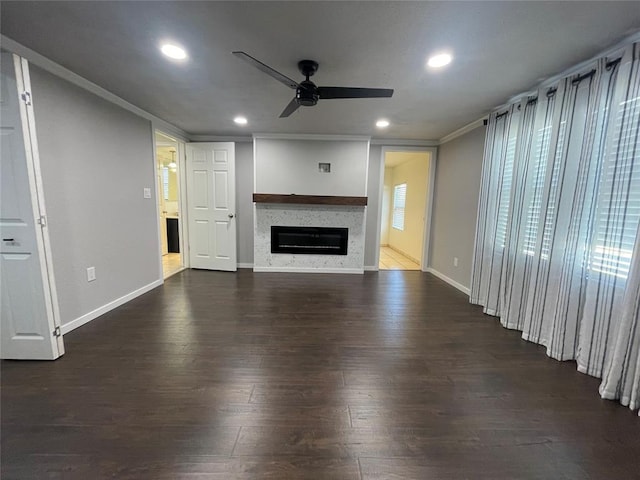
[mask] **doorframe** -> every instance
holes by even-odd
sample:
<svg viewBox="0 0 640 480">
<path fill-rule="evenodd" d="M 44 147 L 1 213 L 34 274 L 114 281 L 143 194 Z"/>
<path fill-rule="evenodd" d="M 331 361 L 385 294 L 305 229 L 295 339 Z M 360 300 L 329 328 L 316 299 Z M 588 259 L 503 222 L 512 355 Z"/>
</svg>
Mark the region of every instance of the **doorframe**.
<svg viewBox="0 0 640 480">
<path fill-rule="evenodd" d="M 430 251 L 431 229 L 436 168 L 438 147 L 404 146 L 382 146 L 381 151 L 380 165 L 377 220 L 376 241 L 375 270 L 379 271 L 381 241 L 382 211 L 384 188 L 385 158 L 387 153 L 392 152 L 424 152 L 429 154 L 427 181 L 427 194 L 425 206 L 425 218 L 422 242 L 422 255 L 420 268 L 422 272 L 427 272 L 430 266 Z"/>
<path fill-rule="evenodd" d="M 44 189 L 40 164 L 40 158 L 36 130 L 33 91 L 31 85 L 28 60 L 12 52 L 17 89 L 16 95 L 20 96 L 20 92 L 29 92 L 32 100 L 28 102 L 18 99 L 25 151 L 29 180 L 29 187 L 34 219 L 39 217 L 45 220 L 40 225 L 40 229 L 36 228 L 36 244 L 40 258 L 40 268 L 48 320 L 52 336 L 52 342 L 57 348 L 56 359 L 65 353 L 63 337 L 61 332 L 62 326 L 54 271 L 52 249 L 50 241 L 44 194 Z M 60 331 L 60 335 L 54 336 L 54 331 Z"/>
<path fill-rule="evenodd" d="M 158 253 L 158 270 L 159 278 L 164 284 L 164 276 L 162 260 L 162 228 L 160 222 L 159 197 L 162 193 L 159 189 L 157 178 L 157 149 L 156 134 L 159 134 L 176 143 L 176 157 L 179 189 L 178 204 L 178 208 L 179 220 L 178 224 L 180 251 L 182 266 L 183 269 L 190 268 L 189 257 L 187 250 L 189 245 L 187 222 L 188 221 L 186 209 L 186 176 L 182 173 L 186 171 L 186 148 L 183 140 L 165 132 L 160 128 L 152 127 L 152 142 L 155 201 L 155 210 L 157 231 Z"/>
<path fill-rule="evenodd" d="M 179 242 L 183 269 L 190 268 L 189 240 L 188 217 L 186 161 L 186 143 L 177 139 L 177 148 L 178 168 L 179 176 L 178 181 L 180 190 L 178 199 L 179 213 Z"/>
</svg>

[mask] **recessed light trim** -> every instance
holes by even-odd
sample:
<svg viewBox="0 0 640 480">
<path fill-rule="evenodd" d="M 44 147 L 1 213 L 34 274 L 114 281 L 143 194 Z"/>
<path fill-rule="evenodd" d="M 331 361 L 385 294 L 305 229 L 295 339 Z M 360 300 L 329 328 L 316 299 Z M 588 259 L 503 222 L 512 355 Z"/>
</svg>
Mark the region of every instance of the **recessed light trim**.
<svg viewBox="0 0 640 480">
<path fill-rule="evenodd" d="M 177 45 L 170 43 L 165 43 L 161 45 L 160 49 L 163 54 L 168 57 L 175 60 L 183 60 L 187 58 L 187 54 L 185 50 L 181 47 Z"/>
<path fill-rule="evenodd" d="M 390 124 L 391 123 L 387 120 L 385 119 L 381 119 L 376 122 L 376 126 L 379 128 L 387 128 Z"/>
<path fill-rule="evenodd" d="M 234 122 L 239 125 L 247 125 L 248 123 L 248 121 L 246 117 L 240 116 L 238 116 L 234 118 Z"/>
<path fill-rule="evenodd" d="M 450 64 L 453 58 L 451 54 L 447 53 L 440 53 L 429 57 L 427 64 L 430 68 L 440 68 Z"/>
</svg>

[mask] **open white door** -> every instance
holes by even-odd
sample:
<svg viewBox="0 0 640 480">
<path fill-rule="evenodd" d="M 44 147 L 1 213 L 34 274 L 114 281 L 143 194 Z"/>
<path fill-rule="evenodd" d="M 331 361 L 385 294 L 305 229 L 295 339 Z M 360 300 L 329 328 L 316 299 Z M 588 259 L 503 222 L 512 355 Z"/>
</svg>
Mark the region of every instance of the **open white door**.
<svg viewBox="0 0 640 480">
<path fill-rule="evenodd" d="M 57 303 L 50 260 L 47 256 L 48 240 L 35 136 L 27 63 L 18 57 L 6 52 L 1 52 L 0 115 L 1 120 L 0 131 L 1 156 L 0 161 L 0 283 L 1 296 L 0 319 L 0 357 L 4 359 L 52 360 L 65 353 L 58 323 Z"/>
<path fill-rule="evenodd" d="M 214 270 L 236 271 L 237 267 L 235 206 L 235 145 L 231 142 L 217 142 L 213 143 L 187 143 L 187 194 L 190 267 L 194 268 Z"/>
</svg>

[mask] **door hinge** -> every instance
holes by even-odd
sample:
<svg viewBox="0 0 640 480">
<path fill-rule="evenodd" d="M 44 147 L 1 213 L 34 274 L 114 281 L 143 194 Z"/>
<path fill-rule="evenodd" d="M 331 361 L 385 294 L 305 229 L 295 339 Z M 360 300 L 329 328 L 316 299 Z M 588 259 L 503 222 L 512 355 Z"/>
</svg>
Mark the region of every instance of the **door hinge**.
<svg viewBox="0 0 640 480">
<path fill-rule="evenodd" d="M 31 97 L 31 93 L 28 91 L 26 91 L 21 94 L 22 101 L 23 100 L 27 106 L 32 104 Z"/>
<path fill-rule="evenodd" d="M 46 226 L 47 224 L 46 216 L 41 216 L 37 219 L 37 223 L 42 227 Z"/>
<path fill-rule="evenodd" d="M 52 332 L 54 337 L 60 337 L 62 336 L 60 326 L 56 326 L 53 332 Z"/>
</svg>

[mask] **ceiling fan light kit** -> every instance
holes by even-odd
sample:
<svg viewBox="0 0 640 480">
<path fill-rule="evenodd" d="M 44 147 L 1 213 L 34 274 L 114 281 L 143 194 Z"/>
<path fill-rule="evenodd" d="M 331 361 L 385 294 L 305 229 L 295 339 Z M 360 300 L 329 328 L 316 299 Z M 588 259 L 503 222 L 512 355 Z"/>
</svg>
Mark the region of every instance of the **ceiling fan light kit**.
<svg viewBox="0 0 640 480">
<path fill-rule="evenodd" d="M 298 64 L 299 71 L 305 76 L 305 80 L 298 83 L 286 76 L 242 51 L 233 51 L 233 55 L 241 59 L 292 89 L 296 90 L 295 96 L 280 114 L 280 118 L 288 117 L 301 106 L 315 106 L 319 100 L 330 99 L 371 98 L 390 98 L 393 94 L 393 89 L 350 87 L 337 87 L 317 86 L 308 79 L 317 72 L 319 64 L 312 60 L 301 60 Z"/>
</svg>

